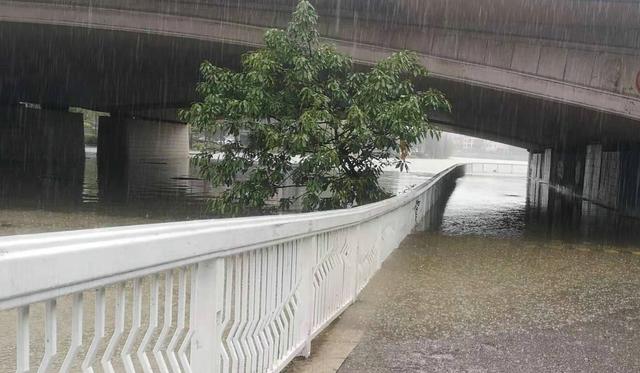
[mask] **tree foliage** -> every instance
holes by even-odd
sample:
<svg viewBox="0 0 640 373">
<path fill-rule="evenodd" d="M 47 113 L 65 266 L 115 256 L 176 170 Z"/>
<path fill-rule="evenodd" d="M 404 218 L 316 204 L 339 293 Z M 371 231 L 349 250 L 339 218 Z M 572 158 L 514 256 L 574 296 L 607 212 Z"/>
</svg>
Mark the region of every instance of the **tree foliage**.
<svg viewBox="0 0 640 373">
<path fill-rule="evenodd" d="M 414 85 L 415 79 L 427 77 L 427 72 L 414 53 L 405 51 L 396 53 L 364 72 L 355 71 L 352 60 L 329 45 L 320 42 L 317 27 L 317 14 L 308 0 L 301 0 L 297 6 L 286 30 L 270 29 L 264 36 L 265 47 L 244 55 L 241 71 L 233 71 L 204 62 L 201 67 L 201 81 L 196 89 L 201 99 L 181 114 L 194 129 L 231 133 L 235 140 L 223 145 L 219 154 L 204 151 L 196 159 L 203 176 L 215 185 L 226 187 L 224 193 L 213 201 L 213 208 L 221 213 L 234 214 L 265 208 L 267 200 L 272 199 L 284 188 L 303 188 L 297 196 L 279 199 L 279 206 L 286 210 L 298 199 L 304 210 L 340 208 L 369 203 L 388 197 L 377 182 L 384 167 L 393 164 L 402 171 L 408 169 L 406 158 L 410 148 L 427 136 L 440 137 L 437 129 L 428 119 L 429 111 L 450 110 L 449 104 L 443 94 L 435 90 L 418 90 Z"/>
</svg>

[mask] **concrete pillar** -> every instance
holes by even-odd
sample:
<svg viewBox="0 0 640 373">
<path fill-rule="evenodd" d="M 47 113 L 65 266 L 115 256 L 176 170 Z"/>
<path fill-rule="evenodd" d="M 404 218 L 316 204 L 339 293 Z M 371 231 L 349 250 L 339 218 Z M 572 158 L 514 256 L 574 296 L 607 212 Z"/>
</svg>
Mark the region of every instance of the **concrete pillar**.
<svg viewBox="0 0 640 373">
<path fill-rule="evenodd" d="M 597 201 L 609 207 L 616 209 L 618 208 L 618 195 L 621 178 L 620 171 L 620 152 L 616 151 L 603 151 L 601 154 L 601 164 L 599 185 L 598 192 L 596 197 Z"/>
<path fill-rule="evenodd" d="M 528 217 L 534 221 L 538 221 L 546 216 L 546 212 L 548 207 L 549 191 L 550 160 L 552 151 L 548 149 L 542 152 L 529 151 L 529 163 L 527 189 L 527 203 L 530 207 L 534 207 L 528 211 L 536 211 L 536 216 Z"/>
<path fill-rule="evenodd" d="M 543 152 L 538 152 L 530 151 L 529 156 L 529 164 L 528 177 L 530 180 L 539 182 L 541 181 L 545 182 L 549 182 L 550 173 L 551 169 L 551 149 L 547 149 Z"/>
<path fill-rule="evenodd" d="M 602 145 L 598 144 L 586 146 L 585 165 L 584 177 L 583 192 L 583 196 L 588 199 L 592 199 L 596 196 L 599 185 L 601 162 Z"/>
<path fill-rule="evenodd" d="M 546 182 L 550 182 L 551 174 L 552 153 L 552 149 L 548 148 L 546 148 L 543 154 L 541 170 L 541 177 L 542 181 Z"/>
<path fill-rule="evenodd" d="M 583 198 L 605 207 L 616 210 L 625 215 L 636 217 L 640 217 L 640 144 L 627 144 L 608 149 L 599 144 L 587 146 L 587 153 L 585 165 L 585 174 L 583 192 Z"/>
<path fill-rule="evenodd" d="M 99 122 L 98 141 L 98 157 L 105 161 L 114 160 L 124 160 L 142 162 L 161 162 L 168 159 L 185 158 L 189 156 L 189 130 L 187 125 L 181 123 L 165 122 L 158 120 L 147 120 L 113 117 L 101 117 Z"/>
<path fill-rule="evenodd" d="M 584 181 L 585 159 L 586 148 L 579 146 L 567 149 L 555 149 L 551 152 L 551 156 L 549 182 L 552 186 L 563 193 L 569 194 L 582 195 Z"/>
<path fill-rule="evenodd" d="M 626 175 L 621 175 L 620 171 L 621 157 L 621 153 L 616 149 L 605 151 L 600 143 L 587 146 L 585 165 L 585 173 L 582 196 L 589 200 L 603 205 L 613 209 L 618 209 L 619 192 L 621 185 L 621 180 L 630 177 L 634 177 L 630 174 Z"/>
<path fill-rule="evenodd" d="M 21 106 L 0 107 L 0 195 L 6 200 L 15 200 L 22 199 L 30 201 L 35 207 L 45 207 L 58 202 L 63 203 L 81 200 L 85 158 L 84 145 L 83 118 L 81 114 L 53 110 L 29 108 Z"/>
<path fill-rule="evenodd" d="M 42 110 L 17 106 L 13 107 L 0 108 L 0 162 L 24 166 L 32 170 L 36 169 L 45 173 L 68 169 L 70 167 L 84 168 L 84 143 L 83 118 L 81 114 L 61 111 Z"/>
<path fill-rule="evenodd" d="M 155 119 L 134 119 L 129 117 L 113 116 L 100 118 L 98 134 L 98 177 L 101 196 L 108 199 L 123 200 L 128 199 L 130 192 L 142 191 L 146 188 L 166 182 L 172 178 L 187 176 L 189 172 L 189 129 L 187 125 L 175 122 L 167 122 Z"/>
<path fill-rule="evenodd" d="M 530 152 L 529 164 L 528 202 L 541 210 L 553 210 L 556 216 L 576 215 L 579 210 L 584 217 L 601 216 L 603 209 L 611 213 L 621 213 L 628 216 L 640 217 L 640 145 L 619 145 L 607 148 L 600 144 L 590 144 L 583 148 L 577 147 L 570 149 L 546 149 L 544 153 Z M 559 198 L 553 198 L 552 193 L 559 193 L 566 196 L 577 196 L 585 200 L 577 210 L 570 202 L 566 202 Z M 550 193 L 549 186 L 554 192 Z"/>
<path fill-rule="evenodd" d="M 528 203 L 542 214 L 537 220 L 546 219 L 553 221 L 552 216 L 560 217 L 569 214 L 575 215 L 577 210 L 572 204 L 567 204 L 555 194 L 561 194 L 571 196 L 578 196 L 582 194 L 585 165 L 585 148 L 576 147 L 568 149 L 552 149 L 548 148 L 541 152 L 530 154 L 528 193 Z M 550 216 L 546 216 L 547 210 Z"/>
<path fill-rule="evenodd" d="M 527 176 L 529 180 L 534 180 L 539 178 L 540 157 L 540 153 L 536 153 L 532 151 L 529 151 L 528 168 Z"/>
<path fill-rule="evenodd" d="M 549 184 L 538 179 L 530 178 L 527 185 L 527 204 L 535 209 L 531 209 L 541 213 L 546 213 L 548 207 L 549 201 Z"/>
<path fill-rule="evenodd" d="M 619 166 L 618 171 L 620 176 L 620 180 L 618 192 L 618 207 L 624 214 L 636 217 L 640 217 L 640 144 L 626 146 L 620 151 Z"/>
</svg>

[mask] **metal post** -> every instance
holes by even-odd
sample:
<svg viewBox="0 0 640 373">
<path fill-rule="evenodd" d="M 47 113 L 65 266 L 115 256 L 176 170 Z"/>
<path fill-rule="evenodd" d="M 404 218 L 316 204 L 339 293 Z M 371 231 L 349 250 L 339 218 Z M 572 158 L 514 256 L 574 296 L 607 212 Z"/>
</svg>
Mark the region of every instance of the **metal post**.
<svg viewBox="0 0 640 373">
<path fill-rule="evenodd" d="M 313 281 L 315 262 L 317 247 L 317 236 L 314 235 L 305 240 L 304 250 L 301 257 L 303 272 L 300 285 L 301 303 L 301 308 L 300 331 L 305 341 L 303 346 L 298 355 L 307 358 L 311 355 L 311 337 L 313 325 L 314 313 L 314 294 Z"/>
<path fill-rule="evenodd" d="M 195 287 L 192 291 L 191 297 L 195 297 L 193 317 L 192 321 L 194 330 L 191 345 L 191 368 L 192 372 L 215 373 L 220 371 L 222 342 L 222 330 L 220 326 L 224 299 L 224 259 L 219 258 L 202 262 L 197 265 Z"/>
</svg>

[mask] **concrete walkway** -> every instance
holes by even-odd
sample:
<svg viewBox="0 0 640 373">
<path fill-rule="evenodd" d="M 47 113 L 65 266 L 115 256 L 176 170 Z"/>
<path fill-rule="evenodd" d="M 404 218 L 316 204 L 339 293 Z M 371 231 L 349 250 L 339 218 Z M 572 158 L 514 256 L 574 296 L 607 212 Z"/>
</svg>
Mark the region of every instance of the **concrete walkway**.
<svg viewBox="0 0 640 373">
<path fill-rule="evenodd" d="M 410 237 L 392 254 L 355 303 L 312 345 L 313 353 L 310 359 L 293 361 L 287 372 L 623 372 L 640 372 L 640 256 L 595 246 L 537 242 L 469 236 L 449 237 L 438 234 L 417 234 Z"/>
</svg>

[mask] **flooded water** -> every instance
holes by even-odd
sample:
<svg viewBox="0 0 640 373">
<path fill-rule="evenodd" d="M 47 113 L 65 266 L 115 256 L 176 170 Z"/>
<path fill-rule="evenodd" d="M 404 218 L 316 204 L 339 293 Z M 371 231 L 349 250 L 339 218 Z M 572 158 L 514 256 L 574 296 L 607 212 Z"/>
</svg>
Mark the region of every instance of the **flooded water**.
<svg viewBox="0 0 640 373">
<path fill-rule="evenodd" d="M 525 226 L 526 196 L 527 185 L 525 177 L 466 176 L 460 179 L 446 207 L 441 230 L 444 234 L 453 235 L 471 234 L 478 235 L 508 237 L 517 237 L 524 234 Z"/>
<path fill-rule="evenodd" d="M 207 216 L 203 201 L 213 191 L 208 184 L 191 176 L 193 172 L 188 159 L 157 164 L 140 164 L 118 175 L 112 175 L 107 182 L 98 177 L 97 164 L 95 149 L 87 149 L 83 173 L 78 177 L 72 174 L 38 176 L 30 176 L 26 170 L 3 168 L 0 174 L 0 235 L 4 235 L 136 224 L 141 224 L 176 220 L 199 219 Z"/>
<path fill-rule="evenodd" d="M 198 171 L 187 158 L 155 163 L 132 162 L 129 166 L 107 175 L 98 174 L 96 148 L 87 148 L 85 164 L 79 173 L 73 170 L 63 175 L 30 176 L 29 170 L 0 165 L 0 235 L 7 235 L 173 221 L 215 218 L 207 208 L 207 200 L 221 191 L 199 178 Z M 525 176 L 488 176 L 467 176 L 461 179 L 446 206 L 441 229 L 445 235 L 473 235 L 516 238 L 520 237 L 577 242 L 596 242 L 606 244 L 632 245 L 640 239 L 640 226 L 637 219 L 627 219 L 605 208 L 557 193 L 544 184 L 528 185 Z M 452 158 L 448 159 L 411 159 L 410 173 L 402 173 L 390 168 L 381 176 L 380 182 L 385 189 L 395 194 L 402 193 L 428 180 L 437 173 L 456 163 L 477 161 L 481 160 Z M 523 162 L 510 162 L 522 166 Z"/>
<path fill-rule="evenodd" d="M 333 330 L 349 332 L 357 337 L 353 347 L 343 355 L 335 355 L 345 343 L 325 334 L 320 336 L 309 360 L 295 361 L 288 373 L 308 372 L 304 369 L 315 362 L 321 368 L 332 367 L 340 373 L 363 372 L 525 372 L 529 373 L 586 372 L 639 372 L 640 358 L 637 352 L 640 347 L 640 294 L 637 290 L 640 285 L 640 256 L 594 250 L 591 244 L 564 246 L 551 241 L 533 241 L 520 238 L 483 237 L 459 232 L 455 235 L 433 232 L 410 235 L 389 257 L 355 302 L 334 324 Z"/>
<path fill-rule="evenodd" d="M 557 192 L 546 184 L 534 183 L 528 184 L 526 177 L 476 176 L 467 176 L 460 179 L 446 206 L 440 231 L 446 236 L 457 236 L 470 235 L 499 238 L 521 238 L 525 240 L 562 242 L 567 243 L 587 243 L 606 246 L 612 245 L 627 251 L 639 250 L 640 234 L 640 220 L 623 216 L 611 210 L 584 200 Z"/>
<path fill-rule="evenodd" d="M 9 235 L 139 224 L 211 218 L 215 218 L 207 208 L 207 200 L 221 191 L 201 179 L 197 169 L 188 158 L 169 160 L 158 163 L 133 162 L 127 167 L 115 170 L 107 175 L 99 175 L 95 148 L 87 148 L 84 168 L 79 171 L 71 169 L 56 175 L 32 175 L 28 168 L 17 168 L 13 165 L 0 165 L 0 235 Z M 426 162 L 419 160 L 420 166 L 416 172 L 404 173 L 390 170 L 381 177 L 381 185 L 391 193 L 401 193 L 427 180 L 432 176 L 454 162 L 444 162 L 437 160 Z"/>
<path fill-rule="evenodd" d="M 640 322 L 640 251 L 637 220 L 627 219 L 603 208 L 555 192 L 546 185 L 528 185 L 525 177 L 465 176 L 459 180 L 444 209 L 441 225 L 433 231 L 412 234 L 391 254 L 354 303 L 312 345 L 311 359 L 295 360 L 286 373 L 306 372 L 330 368 L 340 373 L 361 372 L 626 372 L 639 372 Z"/>
</svg>

